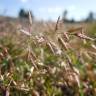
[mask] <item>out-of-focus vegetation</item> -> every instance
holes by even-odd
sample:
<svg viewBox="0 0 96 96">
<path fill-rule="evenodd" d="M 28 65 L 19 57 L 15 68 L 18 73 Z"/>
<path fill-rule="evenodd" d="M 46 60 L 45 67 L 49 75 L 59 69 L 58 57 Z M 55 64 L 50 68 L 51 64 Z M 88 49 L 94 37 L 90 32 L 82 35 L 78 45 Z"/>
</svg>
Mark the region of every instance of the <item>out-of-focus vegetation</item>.
<svg viewBox="0 0 96 96">
<path fill-rule="evenodd" d="M 90 11 L 88 14 L 88 16 L 86 18 L 82 19 L 79 21 L 78 22 L 84 22 L 89 23 L 87 22 L 92 22 L 96 21 L 96 18 L 94 17 L 96 17 L 94 12 Z M 68 10 L 65 10 L 63 13 L 62 18 L 63 22 L 72 23 L 73 23 L 77 22 L 74 18 L 69 19 L 68 16 Z"/>
<path fill-rule="evenodd" d="M 22 10 L 21 8 L 18 15 L 20 15 L 17 17 L 27 19 L 29 18 L 28 11 L 22 8 Z M 33 13 L 30 11 L 32 15 L 32 19 L 34 19 Z"/>
<path fill-rule="evenodd" d="M 96 96 L 96 31 L 95 33 L 96 29 L 95 23 L 78 23 L 66 24 L 68 23 L 63 24 L 59 17 L 56 23 L 51 22 L 32 22 L 31 12 L 29 15 L 28 13 L 29 23 L 24 21 L 23 22 L 11 21 L 11 20 L 3 22 L 3 20 L 0 24 L 0 95 L 3 96 Z"/>
</svg>

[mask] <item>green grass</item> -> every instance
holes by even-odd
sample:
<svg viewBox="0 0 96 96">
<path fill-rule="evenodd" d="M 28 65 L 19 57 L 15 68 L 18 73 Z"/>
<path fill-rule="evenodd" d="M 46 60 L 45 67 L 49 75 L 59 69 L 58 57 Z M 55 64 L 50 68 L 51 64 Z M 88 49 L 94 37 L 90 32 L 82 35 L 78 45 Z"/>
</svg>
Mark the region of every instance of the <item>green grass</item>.
<svg viewBox="0 0 96 96">
<path fill-rule="evenodd" d="M 96 42 L 92 41 L 86 40 L 86 44 L 83 43 L 82 39 L 75 39 L 75 36 L 71 37 L 72 36 L 68 35 L 70 40 L 65 42 L 68 44 L 72 43 L 71 48 L 65 49 L 64 44 L 63 46 L 61 41 L 61 43 L 57 40 L 55 43 L 54 41 L 52 37 L 55 35 L 58 36 L 58 34 L 56 33 L 50 35 L 46 35 L 48 33 L 44 33 L 48 38 L 47 41 L 43 41 L 43 43 L 38 43 L 38 40 L 33 36 L 30 38 L 25 35 L 27 34 L 20 34 L 14 33 L 7 34 L 6 32 L 6 36 L 3 36 L 0 40 L 0 96 L 10 96 L 8 95 L 3 95 L 7 93 L 8 93 L 12 96 L 95 96 L 96 94 L 96 82 L 95 84 L 96 79 L 95 72 L 96 68 L 95 63 L 96 65 L 96 60 L 88 53 L 88 55 L 92 58 L 90 59 L 87 58 L 84 52 L 86 51 L 87 52 L 91 51 L 92 52 L 96 52 L 96 49 L 91 48 L 91 44 L 94 44 L 96 47 Z M 88 36 L 95 38 L 95 30 L 95 24 L 91 27 L 90 25 L 90 29 L 88 26 Z M 56 54 L 57 50 L 58 51 L 58 47 L 62 52 L 62 54 Z M 49 42 L 52 48 L 52 49 L 46 44 Z M 77 40 L 75 43 L 70 41 L 73 41 L 71 40 L 73 39 Z M 53 41 L 55 45 L 52 45 L 52 44 L 50 40 L 53 40 Z M 74 47 L 73 43 L 74 44 L 79 48 Z M 29 52 L 27 49 L 30 47 L 30 48 Z M 79 81 L 80 85 L 79 87 L 78 83 Z M 60 35 L 63 39 L 64 41 L 64 38 Z M 43 53 L 40 51 L 43 50 Z"/>
</svg>

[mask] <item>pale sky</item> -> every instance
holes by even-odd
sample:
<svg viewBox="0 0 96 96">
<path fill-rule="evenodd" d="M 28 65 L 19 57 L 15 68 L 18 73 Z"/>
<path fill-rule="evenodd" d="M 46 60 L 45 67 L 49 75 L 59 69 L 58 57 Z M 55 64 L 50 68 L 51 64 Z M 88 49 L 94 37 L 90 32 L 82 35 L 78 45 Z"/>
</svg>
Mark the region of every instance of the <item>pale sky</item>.
<svg viewBox="0 0 96 96">
<path fill-rule="evenodd" d="M 41 19 L 47 20 L 50 19 L 55 20 L 59 17 L 57 16 L 62 16 L 62 14 L 64 10 L 68 10 L 68 17 L 71 18 L 76 18 L 74 19 L 79 20 L 85 18 L 86 18 L 86 17 L 90 11 L 94 11 L 92 12 L 96 13 L 96 0 L 0 0 L 0 12 L 1 16 L 2 14 L 6 16 L 6 15 L 13 16 L 17 16 L 18 14 L 18 10 L 19 12 L 20 8 L 24 8 L 30 10 L 28 9 L 32 10 L 33 13 L 36 18 Z"/>
</svg>

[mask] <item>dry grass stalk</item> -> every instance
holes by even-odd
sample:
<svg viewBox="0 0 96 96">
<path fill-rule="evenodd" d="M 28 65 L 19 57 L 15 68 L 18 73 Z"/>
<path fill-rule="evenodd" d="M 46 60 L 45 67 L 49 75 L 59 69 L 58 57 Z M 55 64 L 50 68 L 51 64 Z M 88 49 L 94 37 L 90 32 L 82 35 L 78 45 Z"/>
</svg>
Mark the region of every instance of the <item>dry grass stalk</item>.
<svg viewBox="0 0 96 96">
<path fill-rule="evenodd" d="M 51 46 L 52 45 L 55 55 L 61 55 L 62 51 L 61 50 L 56 43 L 55 43 L 51 41 L 50 42 Z"/>
<path fill-rule="evenodd" d="M 96 46 L 94 44 L 90 44 L 92 45 L 90 46 L 96 50 Z"/>
<path fill-rule="evenodd" d="M 82 39 L 94 41 L 94 39 L 89 37 L 85 35 L 84 36 L 83 28 L 81 26 L 80 28 L 70 29 L 66 32 L 68 32 L 68 34 L 77 36 L 78 37 Z M 84 40 L 84 42 L 85 42 L 85 41 Z"/>
<path fill-rule="evenodd" d="M 67 33 L 68 32 L 64 32 L 63 34 L 66 40 L 69 41 L 70 39 Z"/>
<path fill-rule="evenodd" d="M 87 43 L 86 39 L 83 39 L 83 43 L 86 44 L 87 44 Z M 84 29 L 82 27 L 81 33 L 84 34 Z"/>
<path fill-rule="evenodd" d="M 66 54 L 66 58 L 70 68 L 74 71 L 74 70 L 71 59 L 66 53 L 65 56 Z"/>
<path fill-rule="evenodd" d="M 58 29 L 58 24 L 60 19 L 60 15 L 57 20 L 55 28 L 55 33 Z"/>
<path fill-rule="evenodd" d="M 48 42 L 47 41 L 47 45 L 53 54 L 55 55 L 54 49 L 53 49 L 52 45 Z"/>
<path fill-rule="evenodd" d="M 71 32 L 67 34 L 74 35 L 80 38 L 80 39 L 91 40 L 91 41 L 94 41 L 94 39 L 89 37 L 88 36 L 84 35 L 84 33 L 82 27 L 71 30 L 68 30 L 68 32 Z M 74 32 L 75 31 L 75 32 Z M 72 33 L 71 33 L 72 32 Z"/>
<path fill-rule="evenodd" d="M 36 40 L 37 40 L 38 44 L 43 44 L 41 43 L 46 42 L 45 38 L 42 36 L 38 37 L 40 36 L 35 36 Z"/>
<path fill-rule="evenodd" d="M 69 50 L 68 49 L 67 43 L 61 38 L 63 37 L 58 37 L 58 41 L 62 44 L 65 50 Z"/>
<path fill-rule="evenodd" d="M 32 15 L 31 11 L 27 12 L 29 13 L 29 23 L 31 27 L 32 25 Z"/>
<path fill-rule="evenodd" d="M 72 84 L 77 85 L 79 87 L 80 87 L 80 83 L 79 74 L 77 74 L 77 71 L 76 73 L 74 69 L 74 73 L 71 69 L 67 70 L 66 71 L 66 77 L 65 78 L 68 83 L 68 85 L 73 86 Z"/>
<path fill-rule="evenodd" d="M 10 96 L 9 88 L 6 88 L 4 96 Z"/>
<path fill-rule="evenodd" d="M 38 69 L 38 68 L 34 61 L 37 59 L 35 54 L 32 50 L 32 47 L 31 50 L 29 45 L 28 52 L 28 60 L 31 60 L 32 63 L 35 68 Z"/>
<path fill-rule="evenodd" d="M 87 53 L 89 52 L 85 51 L 83 53 L 85 56 L 86 58 L 87 56 L 88 60 L 92 60 L 92 57 Z"/>
<path fill-rule="evenodd" d="M 19 30 L 19 31 L 24 33 L 25 35 L 30 36 L 31 36 L 30 32 L 26 31 L 22 29 Z"/>
<path fill-rule="evenodd" d="M 87 36 L 81 33 L 76 33 L 78 34 L 73 34 L 82 39 L 84 39 L 94 41 L 94 39 Z"/>
</svg>

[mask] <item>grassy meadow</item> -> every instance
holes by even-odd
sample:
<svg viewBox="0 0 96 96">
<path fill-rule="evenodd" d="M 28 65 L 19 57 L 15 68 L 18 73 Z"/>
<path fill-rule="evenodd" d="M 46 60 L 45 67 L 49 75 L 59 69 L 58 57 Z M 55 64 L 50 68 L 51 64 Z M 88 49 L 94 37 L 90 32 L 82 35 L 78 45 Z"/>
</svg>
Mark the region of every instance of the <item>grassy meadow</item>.
<svg viewBox="0 0 96 96">
<path fill-rule="evenodd" d="M 53 22 L 49 21 L 50 22 L 40 21 L 32 21 L 32 19 L 30 15 L 29 16 L 29 20 L 22 20 L 6 17 L 0 17 L 0 96 L 96 96 L 96 22 L 80 23 L 81 22 L 75 23 L 64 23 L 58 18 L 57 22 Z"/>
</svg>

